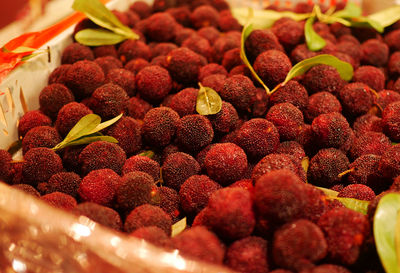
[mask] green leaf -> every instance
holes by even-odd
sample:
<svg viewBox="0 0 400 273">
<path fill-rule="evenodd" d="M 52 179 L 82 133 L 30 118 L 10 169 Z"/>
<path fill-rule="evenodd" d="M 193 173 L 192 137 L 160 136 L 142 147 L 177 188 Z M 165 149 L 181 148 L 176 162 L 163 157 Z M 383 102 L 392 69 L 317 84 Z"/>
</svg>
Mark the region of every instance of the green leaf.
<svg viewBox="0 0 400 273">
<path fill-rule="evenodd" d="M 349 18 L 358 17 L 362 15 L 362 9 L 357 5 L 352 2 L 348 1 L 344 9 L 336 12 L 331 15 L 335 17 L 345 18 Z"/>
<path fill-rule="evenodd" d="M 400 209 L 400 193 L 388 193 L 382 197 L 378 204 L 374 217 L 373 226 L 374 237 L 377 250 L 379 256 L 382 264 L 386 272 L 395 273 L 400 273 L 400 265 L 398 257 L 398 244 L 396 247 L 396 231 L 398 228 L 398 220 Z"/>
<path fill-rule="evenodd" d="M 349 20 L 350 25 L 351 27 L 368 28 L 372 28 L 376 30 L 377 32 L 382 33 L 383 33 L 384 29 L 384 27 L 382 24 L 375 20 L 367 17 L 356 17 L 358 18 L 353 18 Z"/>
<path fill-rule="evenodd" d="M 78 145 L 89 144 L 93 142 L 100 141 L 106 141 L 112 143 L 118 143 L 118 139 L 117 141 L 114 137 L 108 136 L 88 135 L 90 136 L 84 136 L 78 139 L 71 142 L 69 142 L 67 146 L 74 146 Z"/>
<path fill-rule="evenodd" d="M 368 207 L 370 202 L 365 200 L 361 200 L 353 198 L 337 197 L 332 198 L 335 199 L 339 201 L 346 207 L 353 210 L 361 213 L 365 215 L 367 215 Z"/>
<path fill-rule="evenodd" d="M 91 131 L 90 130 L 89 134 L 92 134 L 100 131 L 110 126 L 118 121 L 123 115 L 123 113 L 121 113 L 121 114 L 115 117 L 114 118 L 99 124 Z"/>
<path fill-rule="evenodd" d="M 211 88 L 202 86 L 199 82 L 200 88 L 197 98 L 196 103 L 196 111 L 201 115 L 211 115 L 216 114 L 221 110 L 222 106 L 222 100 L 218 93 L 214 90 Z"/>
<path fill-rule="evenodd" d="M 286 11 L 282 12 L 270 10 L 254 10 L 253 14 L 252 23 L 255 29 L 265 29 L 271 27 L 275 21 L 281 18 L 286 17 L 293 19 L 297 21 L 301 21 L 307 19 L 310 15 L 310 13 L 295 13 Z M 233 16 L 238 20 L 241 25 L 247 25 L 248 21 L 249 8 L 233 8 L 231 11 Z"/>
<path fill-rule="evenodd" d="M 316 185 L 316 188 L 324 192 L 326 196 L 331 197 L 338 197 L 336 196 L 340 193 L 339 192 L 329 189 L 321 187 L 317 187 Z"/>
<path fill-rule="evenodd" d="M 326 46 L 326 42 L 319 34 L 315 32 L 313 28 L 313 24 L 315 20 L 315 16 L 311 16 L 313 17 L 308 18 L 305 24 L 305 38 L 308 49 L 312 51 L 318 51 L 322 49 Z"/>
<path fill-rule="evenodd" d="M 80 119 L 70 131 L 65 138 L 63 142 L 70 142 L 83 136 L 86 135 L 93 133 L 92 131 L 99 125 L 101 121 L 101 117 L 95 114 L 88 114 Z"/>
<path fill-rule="evenodd" d="M 171 237 L 174 237 L 182 232 L 186 229 L 187 223 L 186 217 L 184 218 L 172 225 L 172 228 Z"/>
<path fill-rule="evenodd" d="M 142 156 L 148 157 L 152 159 L 154 157 L 155 153 L 153 151 L 150 150 L 146 151 L 145 151 L 137 155 Z"/>
<path fill-rule="evenodd" d="M 353 198 L 338 197 L 339 192 L 333 190 L 320 187 L 315 187 L 318 189 L 324 192 L 324 193 L 327 197 L 327 199 L 336 200 L 340 202 L 346 207 L 361 213 L 365 215 L 367 214 L 368 206 L 370 202 L 365 200 L 361 200 Z"/>
<path fill-rule="evenodd" d="M 369 19 L 379 23 L 383 28 L 384 28 L 391 25 L 399 20 L 400 20 L 400 6 L 398 5 L 397 5 L 372 14 L 366 17 Z"/>
<path fill-rule="evenodd" d="M 117 33 L 112 32 L 108 30 L 102 29 L 84 29 L 75 34 L 75 38 L 77 42 L 84 45 L 91 46 L 114 45 L 126 40 L 126 37 Z"/>
<path fill-rule="evenodd" d="M 55 150 L 59 150 L 69 146 L 87 144 L 92 142 L 101 140 L 110 142 L 115 143 L 119 143 L 114 137 L 104 136 L 98 132 L 113 124 L 121 118 L 122 114 L 112 119 L 105 122 L 101 123 L 101 117 L 95 114 L 88 114 L 80 119 L 71 130 L 67 135 L 64 140 L 51 149 Z"/>
<path fill-rule="evenodd" d="M 122 35 L 128 38 L 136 39 L 140 38 L 128 27 L 122 24 L 114 14 L 110 11 L 98 0 L 75 0 L 72 6 L 73 10 L 79 11 L 83 13 L 92 21 L 96 24 L 100 26 Z"/>
<path fill-rule="evenodd" d="M 266 91 L 268 95 L 270 92 L 269 88 L 268 88 L 257 74 L 252 66 L 249 61 L 246 55 L 245 48 L 245 42 L 246 40 L 253 30 L 253 28 L 252 23 L 248 23 L 250 24 L 245 25 L 242 31 L 241 39 L 241 43 L 240 56 L 244 64 L 248 67 L 251 72 L 253 76 L 262 86 Z"/>
<path fill-rule="evenodd" d="M 323 64 L 332 66 L 332 67 L 336 68 L 342 79 L 348 81 L 352 79 L 353 75 L 353 67 L 348 63 L 340 60 L 334 56 L 327 54 L 322 54 L 302 61 L 293 66 L 282 83 L 276 86 L 271 92 L 272 93 L 276 91 L 279 87 L 283 86 L 292 79 L 298 76 L 305 74 L 308 70 L 317 65 Z"/>
</svg>

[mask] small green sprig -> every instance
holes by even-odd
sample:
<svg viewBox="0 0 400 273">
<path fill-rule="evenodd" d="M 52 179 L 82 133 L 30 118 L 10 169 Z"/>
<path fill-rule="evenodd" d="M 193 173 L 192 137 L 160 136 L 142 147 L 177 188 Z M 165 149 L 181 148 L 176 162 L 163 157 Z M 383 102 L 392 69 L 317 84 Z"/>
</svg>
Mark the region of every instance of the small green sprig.
<svg viewBox="0 0 400 273">
<path fill-rule="evenodd" d="M 51 149 L 57 151 L 69 146 L 73 146 L 87 144 L 97 141 L 105 141 L 113 143 L 119 143 L 114 137 L 101 135 L 100 131 L 108 127 L 118 121 L 122 116 L 122 114 L 112 119 L 105 122 L 101 123 L 101 117 L 95 114 L 88 114 L 80 119 L 70 131 L 67 135 L 64 140 Z"/>
<path fill-rule="evenodd" d="M 117 44 L 127 39 L 139 39 L 139 36 L 128 27 L 121 23 L 115 15 L 109 10 L 98 0 L 75 0 L 72 6 L 74 10 L 82 12 L 93 22 L 104 29 L 84 29 L 76 33 L 75 38 L 81 44 L 89 46 L 96 46 Z"/>
</svg>

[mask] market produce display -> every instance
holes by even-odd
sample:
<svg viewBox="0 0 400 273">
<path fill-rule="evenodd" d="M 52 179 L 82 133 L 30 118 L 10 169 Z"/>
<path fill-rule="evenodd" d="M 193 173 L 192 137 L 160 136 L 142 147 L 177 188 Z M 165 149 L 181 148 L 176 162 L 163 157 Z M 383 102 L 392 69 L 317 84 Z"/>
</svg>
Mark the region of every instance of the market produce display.
<svg viewBox="0 0 400 273">
<path fill-rule="evenodd" d="M 400 273 L 400 249 L 398 212 L 400 208 L 400 91 L 400 11 L 392 9 L 366 17 L 356 5 L 339 3 L 334 9 L 300 3 L 288 11 L 273 6 L 266 10 L 231 9 L 225 0 L 173 1 L 155 0 L 153 6 L 141 1 L 134 2 L 128 11 L 109 11 L 97 0 L 76 0 L 72 7 L 88 16 L 74 28 L 74 42 L 64 50 L 60 66 L 50 74 L 47 86 L 39 94 L 40 109 L 27 112 L 19 121 L 18 128 L 23 159 L 14 161 L 9 151 L 0 150 L 0 180 L 41 199 L 51 205 L 78 215 L 83 215 L 107 227 L 147 241 L 168 251 L 176 249 L 185 257 L 228 266 L 237 272 L 314 273 L 379 272 Z"/>
</svg>

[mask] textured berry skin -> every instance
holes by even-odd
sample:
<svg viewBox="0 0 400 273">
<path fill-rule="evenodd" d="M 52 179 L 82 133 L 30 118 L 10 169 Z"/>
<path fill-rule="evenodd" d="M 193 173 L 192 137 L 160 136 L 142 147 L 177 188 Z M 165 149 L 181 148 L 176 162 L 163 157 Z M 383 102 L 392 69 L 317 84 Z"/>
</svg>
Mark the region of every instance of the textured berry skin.
<svg viewBox="0 0 400 273">
<path fill-rule="evenodd" d="M 24 156 L 24 161 L 22 167 L 22 174 L 24 183 L 31 184 L 29 185 L 36 186 L 40 182 L 46 182 L 50 179 L 52 175 L 62 171 L 63 168 L 61 158 L 52 150 L 48 148 L 31 148 Z"/>
<path fill-rule="evenodd" d="M 208 27 L 210 26 L 217 27 L 218 25 L 219 14 L 217 10 L 211 6 L 207 5 L 203 5 L 203 6 L 198 7 L 191 13 L 190 18 L 191 22 L 194 27 L 198 29 L 204 27 Z"/>
<path fill-rule="evenodd" d="M 188 154 L 180 152 L 176 152 L 178 153 L 173 153 L 167 156 L 162 166 L 162 174 L 164 181 L 167 186 L 179 191 L 181 186 L 188 178 L 192 176 L 200 173 L 200 166 L 194 158 Z"/>
<path fill-rule="evenodd" d="M 37 110 L 32 110 L 34 111 L 30 111 L 23 115 L 18 124 L 18 133 L 20 137 L 24 137 L 28 131 L 32 129 L 33 128 L 40 126 L 51 126 L 52 124 L 51 119 L 47 116 L 41 111 Z"/>
<path fill-rule="evenodd" d="M 340 182 L 341 178 L 337 176 L 344 171 L 348 170 L 350 162 L 344 153 L 337 149 L 333 148 L 329 148 L 325 149 L 322 149 L 310 160 L 308 172 L 308 181 L 313 184 L 318 185 L 325 186 L 329 187 Z"/>
<path fill-rule="evenodd" d="M 55 128 L 47 126 L 40 126 L 33 128 L 28 131 L 28 132 L 25 136 L 22 141 L 22 145 L 23 151 L 24 154 L 31 149 L 41 147 L 52 148 L 62 141 L 62 139 Z"/>
<path fill-rule="evenodd" d="M 278 39 L 272 31 L 268 29 L 263 30 L 256 30 L 252 31 L 248 37 L 245 42 L 246 53 L 249 55 L 251 60 L 255 60 L 260 54 L 268 50 L 276 50 L 283 51 L 283 46 L 279 43 Z"/>
<path fill-rule="evenodd" d="M 213 75 L 219 74 L 227 76 L 228 74 L 228 73 L 225 67 L 216 63 L 210 63 L 200 68 L 199 73 L 198 79 L 201 81 L 208 76 Z"/>
<path fill-rule="evenodd" d="M 11 163 L 12 159 L 11 154 L 10 154 L 5 150 L 0 149 L 0 180 L 6 182 L 10 182 L 12 179 L 12 171 L 13 167 Z"/>
<path fill-rule="evenodd" d="M 302 112 L 296 107 L 290 103 L 281 103 L 275 105 L 270 108 L 266 116 L 266 119 L 274 124 L 277 129 L 279 133 L 280 139 L 281 141 L 290 140 L 295 140 L 300 133 L 302 129 L 302 125 L 304 124 L 304 120 Z"/>
<path fill-rule="evenodd" d="M 161 107 L 157 108 L 154 108 L 147 112 L 144 118 L 142 128 L 142 135 L 146 141 L 150 144 L 158 147 L 162 147 L 167 145 L 171 142 L 172 138 L 175 134 L 176 128 L 180 120 L 178 115 L 175 111 L 170 108 L 166 107 Z"/>
<path fill-rule="evenodd" d="M 49 84 L 57 83 L 61 84 L 65 84 L 66 82 L 66 74 L 69 69 L 72 65 L 70 64 L 66 64 L 62 65 L 53 70 L 49 76 L 48 83 Z"/>
<path fill-rule="evenodd" d="M 151 51 L 149 47 L 144 43 L 142 41 L 136 40 L 127 40 L 122 43 L 118 49 L 118 54 L 119 58 L 124 64 L 132 60 L 137 58 L 141 58 L 146 60 L 149 61 L 151 57 Z"/>
<path fill-rule="evenodd" d="M 74 96 L 70 90 L 62 84 L 55 83 L 47 86 L 40 92 L 39 98 L 39 102 L 41 111 L 53 119 L 57 118 L 58 111 L 65 105 L 69 103 L 74 101 Z"/>
<path fill-rule="evenodd" d="M 294 80 L 290 80 L 287 84 L 279 88 L 274 93 L 270 95 L 269 99 L 269 103 L 271 106 L 274 105 L 287 102 L 292 104 L 301 110 L 305 110 L 307 106 L 309 100 L 307 90 L 298 82 Z"/>
<path fill-rule="evenodd" d="M 346 116 L 351 117 L 356 117 L 365 114 L 369 111 L 372 106 L 374 102 L 374 96 L 372 92 L 369 87 L 365 84 L 361 83 L 351 83 L 344 86 L 339 92 L 339 97 L 344 112 Z"/>
<path fill-rule="evenodd" d="M 78 43 L 73 43 L 71 44 L 65 48 L 62 54 L 61 61 L 62 64 L 72 64 L 78 61 L 85 60 L 90 60 L 90 61 L 94 59 L 94 55 L 90 48 L 86 46 L 82 45 Z"/>
<path fill-rule="evenodd" d="M 182 118 L 181 119 L 177 126 L 177 130 L 176 135 L 178 143 L 185 149 L 192 152 L 199 151 L 204 147 L 208 145 L 212 142 L 214 136 L 214 132 L 210 121 L 205 117 L 201 115 L 195 114 L 197 115 L 188 115 Z"/>
<path fill-rule="evenodd" d="M 77 198 L 78 194 L 77 191 L 78 191 L 81 180 L 80 176 L 75 173 L 71 172 L 61 172 L 56 174 L 55 174 L 49 179 L 48 184 L 47 193 L 58 192 L 60 192 L 71 195 L 72 197 Z"/>
<path fill-rule="evenodd" d="M 274 233 L 273 246 L 273 255 L 275 263 L 280 267 L 290 269 L 297 272 L 314 267 L 314 263 L 315 263 L 324 258 L 327 254 L 328 246 L 321 229 L 315 224 L 307 220 L 301 219 L 286 224 L 279 229 Z"/>
<path fill-rule="evenodd" d="M 116 211 L 112 209 L 95 203 L 89 202 L 79 203 L 74 209 L 73 212 L 80 215 L 83 215 L 100 224 L 105 226 L 119 231 L 122 227 L 122 223 L 121 219 L 119 215 Z"/>
<path fill-rule="evenodd" d="M 167 235 L 171 235 L 171 227 L 172 223 L 171 219 L 168 214 L 165 213 L 161 208 L 147 204 L 136 207 L 133 211 L 132 209 L 131 213 L 127 217 L 124 224 L 124 230 L 130 233 L 141 227 L 156 226 L 163 230 Z"/>
<path fill-rule="evenodd" d="M 367 217 L 358 212 L 345 208 L 336 208 L 329 211 L 322 215 L 317 225 L 324 231 L 328 245 L 328 256 L 332 259 L 340 263 L 348 265 L 354 264 L 360 255 L 360 249 L 370 232 L 370 226 Z"/>
<path fill-rule="evenodd" d="M 164 98 L 171 91 L 172 87 L 172 80 L 167 70 L 159 66 L 147 66 L 140 71 L 136 76 L 136 86 L 137 90 L 142 97 L 146 100 L 151 101 L 158 101 Z"/>
<path fill-rule="evenodd" d="M 55 127 L 60 134 L 61 136 L 65 137 L 81 118 L 89 114 L 93 113 L 88 107 L 81 103 L 73 102 L 72 102 L 65 105 L 59 110 L 55 124 Z"/>
<path fill-rule="evenodd" d="M 354 73 L 353 80 L 355 82 L 360 82 L 365 84 L 376 91 L 380 91 L 381 90 L 385 87 L 385 76 L 383 72 L 378 68 L 373 66 L 369 66 L 368 65 L 364 66 L 360 66 Z"/>
<path fill-rule="evenodd" d="M 197 226 L 186 230 L 172 239 L 173 247 L 179 250 L 181 254 L 190 258 L 200 259 L 200 260 L 213 263 L 222 264 L 224 258 L 225 250 L 225 246 L 221 243 L 216 235 L 203 226 Z"/>
<path fill-rule="evenodd" d="M 212 194 L 209 200 L 206 211 L 204 216 L 207 224 L 219 237 L 228 240 L 237 240 L 248 236 L 253 232 L 255 225 L 255 216 L 252 207 L 253 205 L 250 193 L 247 190 L 238 188 L 225 188 L 217 191 Z"/>
<path fill-rule="evenodd" d="M 84 61 L 79 61 L 71 65 L 71 66 L 66 73 L 66 77 L 65 81 L 66 85 L 74 94 L 76 98 L 82 98 L 87 97 L 91 95 L 95 89 L 102 85 L 105 79 L 104 73 L 100 66 L 96 63 L 92 61 L 82 60 Z"/>
<path fill-rule="evenodd" d="M 199 90 L 194 88 L 185 88 L 173 96 L 169 105 L 169 107 L 173 109 L 175 111 L 181 116 L 179 117 L 183 117 L 187 115 L 191 115 L 196 113 L 196 102 Z"/>
<path fill-rule="evenodd" d="M 103 141 L 97 141 L 90 144 L 83 149 L 79 156 L 79 161 L 81 165 L 81 170 L 82 174 L 87 174 L 91 171 L 99 169 L 111 169 L 120 175 L 123 166 L 126 160 L 126 155 L 122 148 L 116 144 Z"/>
<path fill-rule="evenodd" d="M 141 128 L 141 124 L 137 121 L 130 117 L 122 117 L 119 121 L 106 129 L 106 135 L 111 136 L 118 140 L 118 145 L 124 150 L 127 155 L 132 154 L 140 151 L 142 147 Z"/>
<path fill-rule="evenodd" d="M 136 97 L 133 97 L 128 100 L 127 105 L 126 114 L 131 117 L 138 120 L 143 120 L 147 112 L 152 109 L 152 106 L 147 102 L 141 99 Z"/>
<path fill-rule="evenodd" d="M 294 20 L 285 18 L 285 20 L 279 20 L 275 22 L 271 29 L 273 32 L 277 37 L 279 41 L 285 48 L 290 49 L 300 43 L 304 40 L 304 28 L 303 24 Z"/>
<path fill-rule="evenodd" d="M 377 39 L 370 39 L 361 44 L 361 53 L 362 51 L 361 59 L 362 63 L 368 64 L 379 67 L 384 65 L 387 63 L 389 55 L 389 47 L 383 42 Z"/>
<path fill-rule="evenodd" d="M 50 205 L 57 208 L 63 209 L 69 211 L 73 210 L 77 205 L 77 201 L 72 197 L 70 195 L 58 192 L 54 192 L 54 193 L 47 194 L 40 197 L 41 199 L 42 200 L 46 202 Z"/>
<path fill-rule="evenodd" d="M 145 156 L 135 155 L 126 160 L 122 170 L 122 174 L 124 175 L 130 172 L 137 171 L 145 172 L 153 177 L 154 181 L 158 181 L 160 178 L 160 167 L 159 163 L 150 158 Z"/>
<path fill-rule="evenodd" d="M 222 104 L 221 111 L 214 115 L 210 115 L 206 117 L 210 120 L 213 127 L 214 131 L 221 133 L 227 133 L 236 128 L 238 120 L 239 120 L 238 114 L 236 110 L 230 103 L 223 101 Z"/>
<path fill-rule="evenodd" d="M 339 192 L 338 197 L 342 197 L 353 198 L 361 200 L 371 201 L 376 197 L 374 191 L 369 187 L 365 185 L 361 184 L 352 184 L 345 187 Z"/>
<path fill-rule="evenodd" d="M 269 50 L 260 54 L 256 59 L 253 66 L 256 72 L 266 85 L 272 88 L 278 84 L 284 81 L 285 77 L 292 67 L 290 60 L 283 52 L 276 50 Z"/>
<path fill-rule="evenodd" d="M 310 95 L 311 94 L 318 92 L 326 91 L 336 95 L 338 91 L 342 88 L 344 84 L 338 72 L 334 67 L 326 65 L 318 65 L 313 67 L 306 73 L 302 82 L 306 88 Z"/>
<path fill-rule="evenodd" d="M 148 242 L 156 246 L 164 248 L 171 248 L 171 240 L 167 234 L 161 229 L 159 227 L 153 226 L 149 226 L 145 227 L 142 227 L 137 229 L 130 234 L 132 236 L 141 239 L 143 239 Z"/>
<path fill-rule="evenodd" d="M 382 114 L 382 118 L 383 130 L 387 136 L 389 136 L 392 141 L 400 141 L 400 101 L 398 101 L 390 104 L 385 108 Z"/>
<path fill-rule="evenodd" d="M 155 192 L 156 188 L 154 181 L 150 175 L 146 173 L 138 171 L 130 172 L 122 176 L 121 182 L 120 186 L 116 189 L 116 200 L 117 206 L 125 212 L 129 212 L 135 208 L 141 205 L 150 203 Z"/>
<path fill-rule="evenodd" d="M 176 26 L 176 22 L 174 18 L 168 13 L 163 12 L 161 13 L 156 13 L 150 16 L 146 21 L 146 26 L 145 33 L 147 37 L 151 40 L 158 42 L 167 42 L 175 38 L 175 32 L 174 30 Z"/>
<path fill-rule="evenodd" d="M 99 115 L 104 119 L 109 119 L 113 118 L 117 116 L 121 113 L 125 111 L 126 105 L 129 98 L 125 90 L 118 85 L 112 83 L 108 83 L 96 89 L 93 93 L 91 97 L 91 107 L 95 113 Z"/>
<path fill-rule="evenodd" d="M 179 193 L 180 198 L 180 202 L 182 209 L 186 214 L 191 215 L 195 215 L 199 213 L 202 209 L 206 207 L 209 199 L 212 194 L 217 190 L 222 189 L 220 185 L 205 175 L 193 175 L 184 182 L 181 187 Z"/>
<path fill-rule="evenodd" d="M 135 74 L 132 72 L 126 69 L 118 68 L 114 68 L 116 69 L 111 69 L 106 75 L 106 82 L 109 82 L 118 85 L 125 90 L 125 91 L 129 97 L 130 97 L 134 96 L 136 92 L 135 87 Z"/>
<path fill-rule="evenodd" d="M 361 116 L 356 119 L 353 124 L 353 129 L 356 136 L 360 136 L 366 132 L 372 131 L 377 132 L 381 132 L 383 131 L 383 127 L 381 118 L 371 114 L 367 114 L 362 116 Z"/>
<path fill-rule="evenodd" d="M 381 157 L 379 164 L 378 170 L 379 172 L 383 177 L 391 179 L 400 175 L 400 145 L 398 144 L 397 144 L 388 149 Z"/>
<path fill-rule="evenodd" d="M 81 199 L 85 201 L 92 202 L 102 205 L 107 206 L 111 206 L 115 196 L 115 192 L 117 187 L 121 183 L 119 175 L 110 169 L 98 169 L 91 172 L 83 178 L 79 186 L 78 192 Z"/>
<path fill-rule="evenodd" d="M 345 144 L 348 141 L 352 134 L 352 131 L 347 120 L 340 113 L 334 112 L 326 114 L 322 114 L 316 117 L 311 124 L 313 133 L 314 133 L 318 142 L 321 147 L 326 148 L 331 147 L 335 148 L 339 148 Z"/>
<path fill-rule="evenodd" d="M 359 157 L 350 164 L 349 168 L 353 170 L 348 174 L 347 179 L 348 182 L 354 184 L 363 184 L 368 186 L 376 190 L 377 190 L 383 186 L 385 186 L 384 180 L 381 178 L 381 174 L 378 173 L 378 168 L 381 157 L 376 155 L 371 154 L 367 154 Z"/>
<path fill-rule="evenodd" d="M 235 75 L 226 79 L 222 89 L 221 88 L 220 94 L 221 98 L 232 104 L 236 109 L 246 111 L 250 111 L 252 106 L 254 102 L 254 96 L 256 92 L 256 89 L 253 83 L 248 77 L 241 75 Z"/>
<path fill-rule="evenodd" d="M 170 74 L 173 79 L 179 83 L 187 84 L 191 84 L 196 82 L 198 78 L 199 70 L 201 66 L 201 60 L 198 54 L 187 48 L 179 48 L 171 51 L 166 57 L 166 67 Z"/>
<path fill-rule="evenodd" d="M 267 173 L 256 180 L 254 194 L 254 203 L 257 215 L 259 217 L 277 225 L 289 222 L 301 218 L 303 214 L 303 210 L 307 202 L 307 193 L 304 187 L 304 183 L 298 178 L 295 173 L 289 170 L 277 170 Z"/>
<path fill-rule="evenodd" d="M 371 154 L 380 155 L 384 154 L 386 150 L 390 148 L 392 144 L 390 140 L 387 136 L 382 133 L 376 132 L 366 132 L 365 134 L 361 135 L 353 140 L 353 143 L 350 149 L 350 157 L 354 159 L 366 154 Z"/>
<path fill-rule="evenodd" d="M 239 272 L 250 273 L 265 273 L 269 272 L 268 269 L 267 241 L 260 237 L 251 236 L 238 240 L 231 244 L 227 250 L 225 258 L 225 265 L 226 265 L 234 270 Z"/>
<path fill-rule="evenodd" d="M 243 149 L 250 158 L 261 158 L 271 153 L 275 152 L 278 147 L 279 143 L 279 133 L 274 124 L 267 120 L 259 118 L 255 119 L 252 119 L 243 123 L 236 135 L 234 142 Z"/>
<path fill-rule="evenodd" d="M 386 107 L 387 106 L 393 102 L 400 101 L 400 94 L 394 91 L 384 89 L 378 92 L 378 97 L 376 101 L 376 103 L 380 109 L 384 110 Z"/>
<path fill-rule="evenodd" d="M 174 189 L 164 186 L 159 188 L 158 187 L 159 199 L 159 203 L 155 205 L 157 205 L 163 209 L 171 218 L 174 223 L 178 220 L 181 213 L 180 212 L 180 198 L 178 194 Z"/>
<path fill-rule="evenodd" d="M 321 114 L 325 114 L 333 112 L 339 112 L 339 114 L 342 110 L 342 107 L 339 101 L 335 96 L 328 92 L 319 92 L 310 96 L 309 99 L 307 107 L 305 111 L 305 116 L 308 121 L 312 123 L 313 119 Z"/>
<path fill-rule="evenodd" d="M 309 270 L 302 271 L 302 273 L 350 273 L 352 272 L 342 266 L 331 264 L 322 264 L 324 265 L 319 265 Z M 287 273 L 285 272 L 275 272 L 278 273 Z"/>
<path fill-rule="evenodd" d="M 222 185 L 228 185 L 234 182 L 243 178 L 247 169 L 247 156 L 241 148 L 235 144 L 231 143 L 221 143 L 213 145 L 209 151 L 208 151 L 204 160 L 204 165 L 206 170 L 209 177 L 220 183 Z"/>
<path fill-rule="evenodd" d="M 253 169 L 251 176 L 252 180 L 255 182 L 263 175 L 272 171 L 282 169 L 289 170 L 295 173 L 300 177 L 298 173 L 298 169 L 293 161 L 289 155 L 283 154 L 277 154 L 273 153 L 266 156 L 259 161 Z"/>
</svg>

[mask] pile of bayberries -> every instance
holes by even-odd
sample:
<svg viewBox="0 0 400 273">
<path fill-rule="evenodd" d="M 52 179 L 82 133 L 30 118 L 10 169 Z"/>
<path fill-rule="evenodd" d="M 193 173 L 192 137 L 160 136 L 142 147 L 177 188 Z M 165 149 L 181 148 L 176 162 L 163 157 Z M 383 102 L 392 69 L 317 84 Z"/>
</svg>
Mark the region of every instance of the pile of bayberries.
<svg viewBox="0 0 400 273">
<path fill-rule="evenodd" d="M 76 214 L 85 215 L 101 224 L 146 240 L 167 250 L 178 249 L 184 256 L 227 266 L 241 272 L 293 272 L 312 273 L 383 272 L 375 248 L 371 224 L 378 201 L 386 193 L 400 190 L 400 145 L 394 145 L 400 138 L 400 24 L 394 24 L 381 35 L 370 29 L 351 29 L 339 24 L 314 23 L 314 29 L 328 44 L 319 52 L 310 51 L 304 41 L 304 23 L 285 18 L 276 21 L 271 29 L 253 31 L 245 43 L 245 50 L 256 72 L 268 87 L 272 88 L 283 81 L 294 64 L 322 53 L 332 55 L 351 64 L 355 72 L 351 82 L 344 81 L 333 66 L 317 65 L 268 96 L 253 77 L 240 56 L 242 27 L 232 15 L 225 0 L 173 1 L 156 0 L 153 6 L 137 1 L 125 12 L 113 11 L 117 18 L 140 36 L 140 40 L 127 40 L 119 44 L 91 48 L 77 43 L 70 44 L 63 52 L 61 65 L 50 74 L 48 85 L 39 93 L 40 109 L 28 112 L 18 122 L 24 157 L 23 162 L 15 162 L 7 151 L 0 150 L 0 179 L 53 205 Z M 57 151 L 53 150 L 81 118 L 93 113 L 108 121 L 124 112 L 123 117 L 100 133 L 116 138 L 118 142 L 97 141 L 87 145 L 71 146 Z M 196 112 L 199 83 L 215 90 L 223 100 L 220 112 L 213 115 L 202 115 Z M 316 186 L 336 190 L 341 197 L 370 201 L 368 216 L 346 207 L 340 202 L 329 198 Z M 185 217 L 188 223 L 187 229 L 174 237 L 170 238 L 172 225 Z M 86 19 L 77 24 L 75 31 L 98 26 Z M 303 3 L 294 7 L 294 12 L 310 12 L 313 7 Z"/>
</svg>

